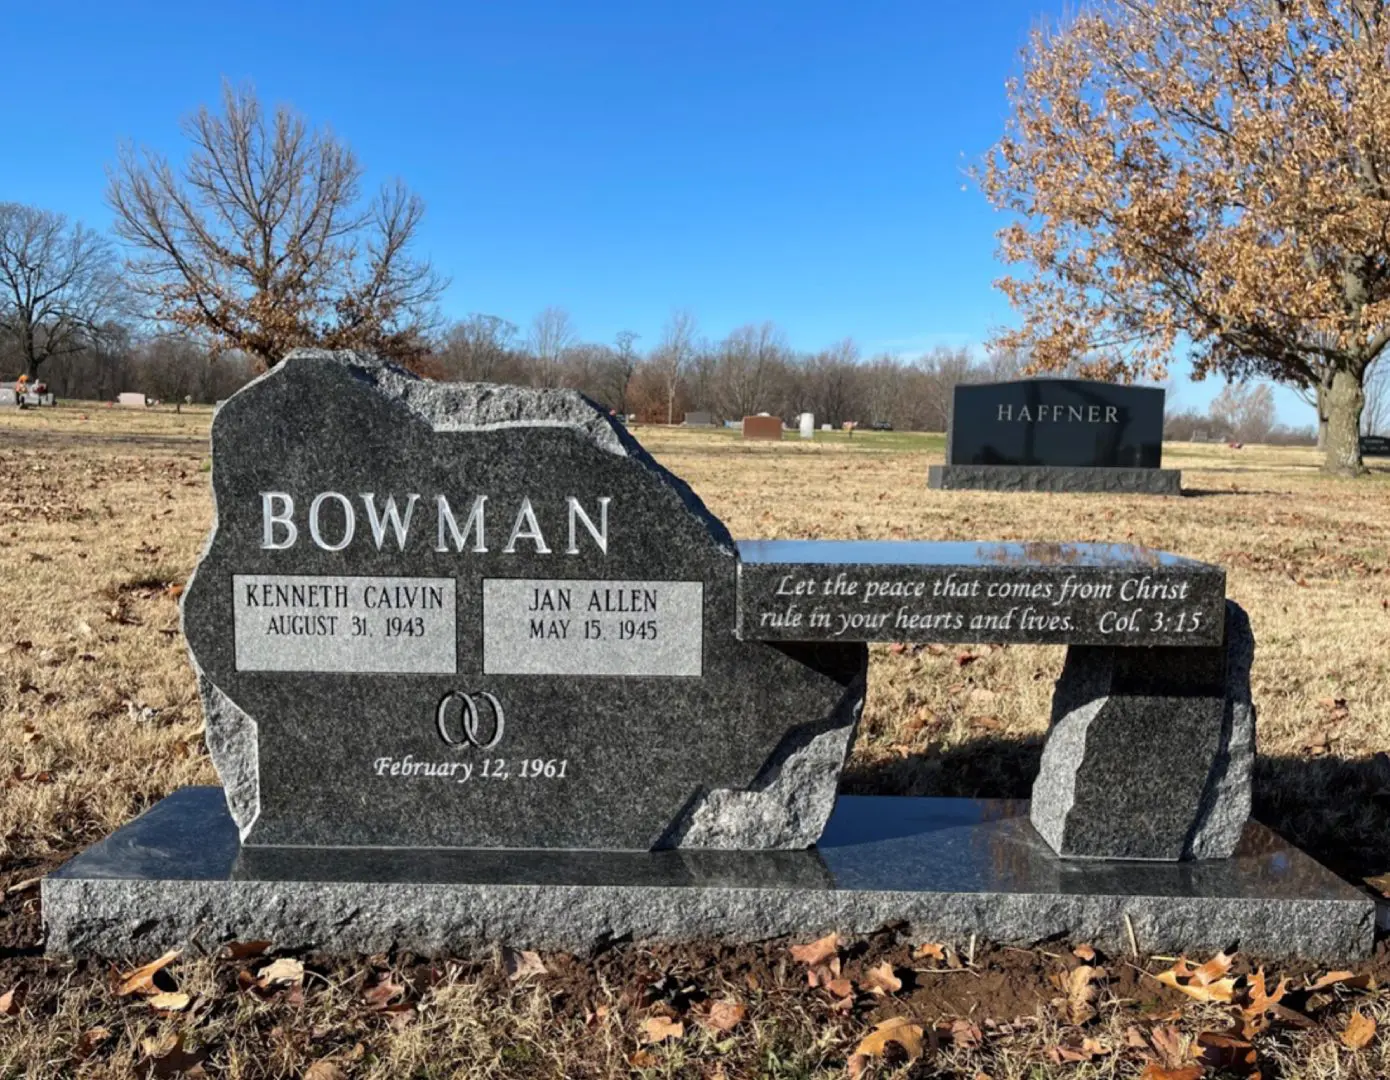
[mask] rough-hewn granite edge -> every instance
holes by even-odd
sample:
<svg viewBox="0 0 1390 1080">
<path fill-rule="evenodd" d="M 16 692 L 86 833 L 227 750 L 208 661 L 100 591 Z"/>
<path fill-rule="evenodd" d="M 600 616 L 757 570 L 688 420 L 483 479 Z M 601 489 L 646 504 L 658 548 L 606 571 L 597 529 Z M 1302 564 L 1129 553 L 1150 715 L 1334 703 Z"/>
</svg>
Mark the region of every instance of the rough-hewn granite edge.
<svg viewBox="0 0 1390 1080">
<path fill-rule="evenodd" d="M 866 677 L 855 679 L 830 718 L 821 724 L 793 732 L 773 756 L 753 786 L 746 790 L 718 788 L 701 793 L 687 808 L 660 846 L 744 850 L 768 848 L 791 849 L 811 847 L 820 837 L 834 807 L 839 780 L 864 703 Z"/>
<path fill-rule="evenodd" d="M 929 465 L 927 486 L 932 489 L 1076 493 L 1095 492 L 1176 495 L 1182 494 L 1180 470 L 1156 468 L 1126 468 L 954 465 Z"/>
<path fill-rule="evenodd" d="M 1223 745 L 1213 766 L 1188 846 L 1188 856 L 1195 859 L 1224 857 L 1234 850 L 1245 822 L 1250 817 L 1256 742 L 1256 711 L 1251 692 L 1251 670 L 1255 653 L 1255 642 L 1248 615 L 1238 604 L 1228 599 L 1226 603 L 1226 687 L 1223 723 Z"/>
<path fill-rule="evenodd" d="M 1290 955 L 1290 942 L 1308 959 L 1347 960 L 1368 955 L 1373 941 L 1373 901 L 1182 898 L 1152 896 L 803 890 L 783 888 L 448 885 L 294 882 L 143 881 L 46 878 L 42 894 L 49 954 L 142 957 L 198 939 L 206 946 L 226 940 L 268 939 L 287 949 L 311 947 L 331 953 L 371 954 L 395 948 L 430 955 L 485 952 L 493 942 L 582 953 L 616 940 L 650 942 L 712 938 L 736 942 L 827 932 L 867 934 L 889 924 L 906 923 L 914 940 L 962 941 L 973 935 L 1001 944 L 1028 944 L 1058 936 L 1120 951 L 1128 947 L 1127 915 L 1141 948 L 1155 953 L 1219 949 L 1238 941 L 1245 953 L 1275 957 Z"/>
</svg>

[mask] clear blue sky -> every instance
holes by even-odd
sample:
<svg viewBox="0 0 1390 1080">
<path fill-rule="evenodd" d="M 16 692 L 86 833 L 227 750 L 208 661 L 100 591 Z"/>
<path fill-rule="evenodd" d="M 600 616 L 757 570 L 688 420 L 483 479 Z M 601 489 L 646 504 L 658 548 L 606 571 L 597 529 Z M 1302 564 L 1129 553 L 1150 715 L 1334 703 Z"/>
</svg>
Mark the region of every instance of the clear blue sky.
<svg viewBox="0 0 1390 1080">
<path fill-rule="evenodd" d="M 689 307 L 714 338 L 740 323 L 770 319 L 783 326 L 795 348 L 814 349 L 851 335 L 866 353 L 912 354 L 937 344 L 976 345 L 1012 314 L 991 283 L 1001 273 L 992 232 L 1002 223 L 964 172 L 1000 135 L 1008 111 L 1003 87 L 1033 26 L 1060 11 L 1065 0 L 998 0 L 994 3 L 836 2 L 517 0 L 489 3 L 109 3 L 10 3 L 3 19 L 9 46 L 0 65 L 0 100 L 7 102 L 0 148 L 0 198 L 42 205 L 105 228 L 104 171 L 124 138 L 183 157 L 177 121 L 200 104 L 216 102 L 222 77 L 253 82 L 265 103 L 288 102 L 350 142 L 375 180 L 402 176 L 428 203 L 421 248 L 453 282 L 443 301 L 446 315 L 491 312 L 524 326 L 546 304 L 566 307 L 586 340 L 610 341 L 621 328 L 640 332 L 639 348 L 653 344 L 672 307 Z M 1203 408 L 1221 384 L 1184 381 L 1177 402 Z M 1280 419 L 1306 425 L 1312 411 L 1281 391 Z"/>
</svg>

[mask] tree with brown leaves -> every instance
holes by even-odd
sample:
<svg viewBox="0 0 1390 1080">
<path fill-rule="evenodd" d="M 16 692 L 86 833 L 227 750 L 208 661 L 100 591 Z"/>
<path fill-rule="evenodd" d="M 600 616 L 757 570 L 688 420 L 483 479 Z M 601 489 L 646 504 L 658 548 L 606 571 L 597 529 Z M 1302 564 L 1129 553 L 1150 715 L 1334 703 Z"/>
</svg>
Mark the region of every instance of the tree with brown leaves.
<svg viewBox="0 0 1390 1080">
<path fill-rule="evenodd" d="M 1326 409 L 1326 469 L 1343 475 L 1362 472 L 1358 435 L 1366 375 L 1390 341 L 1390 5 L 1384 0 L 1102 0 L 1059 31 L 1034 33 L 1021 77 L 1008 85 L 1014 116 L 978 176 L 990 202 L 1018 218 L 999 233 L 1002 256 L 1029 271 L 999 282 L 1023 320 L 994 344 L 1029 351 L 1033 370 L 1055 370 L 1075 362 L 1097 377 L 1162 377 L 1166 362 L 1183 339 L 1189 342 L 1196 378 L 1216 371 L 1235 379 L 1265 377 L 1308 389 Z"/>
<path fill-rule="evenodd" d="M 424 210 L 423 202 L 400 182 L 384 186 L 372 200 L 361 197 L 363 169 L 351 150 L 326 130 L 312 129 L 303 117 L 283 105 L 267 118 L 253 91 L 224 85 L 221 115 L 202 108 L 182 124 L 193 151 L 178 171 L 161 154 L 125 148 L 109 179 L 108 200 L 116 215 L 115 230 L 134 250 L 127 264 L 134 289 L 148 300 L 153 317 L 163 323 L 206 334 L 228 347 L 245 350 L 268 369 L 294 347 L 363 348 L 405 363 L 423 353 L 435 302 L 444 286 L 427 261 L 413 257 L 412 248 Z"/>
</svg>

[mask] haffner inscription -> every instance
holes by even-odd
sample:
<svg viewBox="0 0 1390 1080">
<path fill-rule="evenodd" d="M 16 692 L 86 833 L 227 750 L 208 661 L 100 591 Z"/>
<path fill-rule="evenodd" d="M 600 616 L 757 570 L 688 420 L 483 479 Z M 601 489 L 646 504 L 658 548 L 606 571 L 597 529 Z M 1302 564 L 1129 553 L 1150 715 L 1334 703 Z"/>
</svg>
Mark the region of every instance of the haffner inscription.
<svg viewBox="0 0 1390 1080">
<path fill-rule="evenodd" d="M 1011 404 L 999 404 L 997 419 L 1002 422 L 1036 422 L 1041 421 L 1119 424 L 1118 408 L 1114 406 L 1082 405 L 1056 405 L 1038 404 L 1031 407 L 1025 404 L 1016 408 Z"/>
<path fill-rule="evenodd" d="M 453 502 L 445 493 L 423 501 L 430 510 L 421 512 L 422 495 L 410 492 L 401 496 L 364 492 L 354 496 L 331 490 L 316 494 L 304 509 L 289 492 L 261 491 L 262 550 L 287 550 L 295 547 L 307 531 L 308 541 L 326 552 L 343 551 L 356 541 L 382 551 L 392 546 L 403 552 L 413 529 L 427 513 L 433 517 L 430 532 L 435 552 L 487 554 L 496 549 L 506 556 L 520 551 L 537 554 L 554 554 L 552 543 L 560 544 L 565 555 L 579 555 L 583 544 L 607 555 L 611 497 L 598 497 L 588 510 L 576 497 L 567 496 L 563 506 L 567 527 L 562 537 L 545 537 L 530 497 L 523 497 L 512 512 L 509 506 L 489 505 L 489 495 L 482 494 Z M 495 548 L 501 536 L 506 538 L 500 549 Z"/>
</svg>

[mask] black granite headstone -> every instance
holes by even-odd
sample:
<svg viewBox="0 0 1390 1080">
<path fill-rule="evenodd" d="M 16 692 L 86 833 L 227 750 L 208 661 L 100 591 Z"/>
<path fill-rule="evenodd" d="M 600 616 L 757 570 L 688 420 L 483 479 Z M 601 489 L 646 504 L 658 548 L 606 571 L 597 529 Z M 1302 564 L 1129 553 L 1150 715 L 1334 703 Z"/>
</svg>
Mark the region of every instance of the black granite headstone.
<svg viewBox="0 0 1390 1080">
<path fill-rule="evenodd" d="M 1159 468 L 1161 463 L 1164 390 L 1083 380 L 1038 378 L 1008 382 L 958 385 L 955 389 L 948 441 L 947 464 L 1125 468 Z"/>
<path fill-rule="evenodd" d="M 1072 379 L 1040 378 L 1007 382 L 956 385 L 948 432 L 946 464 L 929 466 L 928 486 L 939 489 L 977 489 L 998 491 L 1115 492 L 1181 495 L 1180 472 L 1161 468 L 1164 393 L 1162 389 Z"/>
<path fill-rule="evenodd" d="M 574 392 L 426 382 L 357 354 L 301 352 L 230 399 L 216 414 L 212 432 L 217 528 L 184 597 L 184 626 L 203 694 L 210 748 L 243 838 L 250 845 L 650 849 L 654 847 L 787 848 L 813 844 L 833 806 L 836 784 L 862 700 L 867 652 L 862 644 L 779 646 L 736 637 L 736 548 L 726 531 L 685 484 L 655 463 L 605 411 Z"/>
<path fill-rule="evenodd" d="M 1366 435 L 1360 437 L 1360 451 L 1363 456 L 1375 456 L 1390 457 L 1390 436 L 1376 435 Z"/>
</svg>

